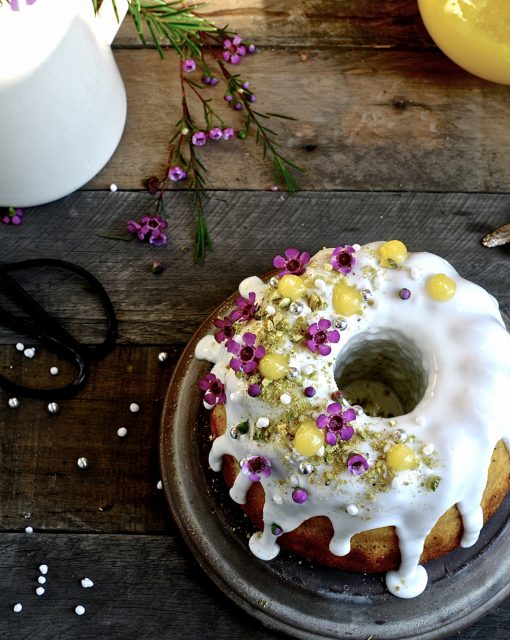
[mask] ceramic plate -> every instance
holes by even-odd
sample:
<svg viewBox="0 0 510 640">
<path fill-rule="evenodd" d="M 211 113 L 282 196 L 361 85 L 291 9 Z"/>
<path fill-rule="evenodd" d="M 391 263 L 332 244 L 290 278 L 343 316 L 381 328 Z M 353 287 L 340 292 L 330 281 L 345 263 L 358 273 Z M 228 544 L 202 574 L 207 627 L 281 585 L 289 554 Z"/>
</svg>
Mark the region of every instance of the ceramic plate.
<svg viewBox="0 0 510 640">
<path fill-rule="evenodd" d="M 221 475 L 212 473 L 208 467 L 207 458 L 209 447 L 208 412 L 203 409 L 197 382 L 210 368 L 209 364 L 194 358 L 194 349 L 199 339 L 214 329 L 212 322 L 234 306 L 234 295 L 206 320 L 189 343 L 177 365 L 167 393 L 163 410 L 160 439 L 160 459 L 165 492 L 176 522 L 184 538 L 204 570 L 227 596 L 269 628 L 287 633 L 295 638 L 349 640 L 440 640 L 475 622 L 510 594 L 510 496 L 484 528 L 478 543 L 469 549 L 458 550 L 441 559 L 427 564 L 429 583 L 424 593 L 415 599 L 405 600 L 394 597 L 385 590 L 383 574 L 354 574 L 310 564 L 282 551 L 274 561 L 262 562 L 249 552 L 247 540 L 253 529 L 238 506 L 229 497 Z"/>
</svg>

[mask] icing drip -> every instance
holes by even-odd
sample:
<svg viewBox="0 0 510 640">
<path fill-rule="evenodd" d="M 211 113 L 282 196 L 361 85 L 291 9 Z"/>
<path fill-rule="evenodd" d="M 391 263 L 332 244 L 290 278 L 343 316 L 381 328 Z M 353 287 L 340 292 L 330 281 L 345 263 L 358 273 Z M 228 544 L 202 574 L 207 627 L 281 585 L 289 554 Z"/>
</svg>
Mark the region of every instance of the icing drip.
<svg viewBox="0 0 510 640">
<path fill-rule="evenodd" d="M 278 534 L 291 531 L 313 516 L 327 516 L 334 527 L 329 549 L 337 556 L 348 554 L 352 535 L 380 527 L 395 526 L 402 558 L 399 570 L 386 573 L 387 590 L 401 598 L 416 597 L 427 585 L 427 572 L 419 563 L 426 536 L 443 513 L 457 503 L 465 527 L 461 546 L 474 545 L 484 522 L 480 502 L 493 449 L 500 438 L 510 446 L 510 425 L 507 419 L 506 398 L 510 382 L 510 340 L 493 297 L 478 286 L 461 278 L 446 261 L 429 253 L 409 253 L 397 269 L 379 266 L 378 251 L 383 243 L 371 243 L 342 258 L 351 261 L 352 270 L 345 274 L 331 269 L 332 250 L 324 249 L 312 258 L 300 280 L 307 290 L 295 303 L 279 294 L 277 283 L 266 284 L 257 277 L 242 281 L 239 292 L 245 299 L 254 291 L 258 312 L 237 328 L 236 341 L 251 332 L 268 353 L 289 354 L 287 376 L 265 380 L 256 372 L 234 371 L 230 365 L 234 353 L 208 335 L 197 344 L 196 357 L 214 362 L 212 373 L 225 384 L 226 431 L 212 445 L 208 461 L 213 470 L 219 471 L 226 453 L 239 461 L 255 455 L 269 458 L 272 470 L 258 479 L 266 495 L 263 514 L 264 529 L 251 537 L 249 547 L 257 557 L 268 561 L 278 555 Z M 364 404 L 366 412 L 358 408 L 350 423 L 355 431 L 350 439 L 342 441 L 329 408 L 338 390 L 337 381 L 353 404 Z M 326 426 L 320 430 L 326 442 L 311 453 L 293 444 L 296 431 L 306 421 L 315 423 L 322 414 Z M 443 274 L 456 285 L 455 295 L 446 302 L 427 294 L 427 280 L 434 274 Z M 229 494 L 242 505 L 252 481 L 240 471 Z M 368 388 L 378 389 L 371 411 L 361 391 Z M 304 339 L 308 326 L 327 319 L 320 332 Z M 342 412 L 351 406 L 344 397 L 336 395 Z M 318 344 L 328 344 L 330 352 L 319 353 Z M 248 394 L 248 388 L 256 383 L 258 393 Z M 247 432 L 238 432 L 241 424 L 248 424 Z M 342 282 L 342 296 L 333 290 Z M 344 315 L 339 314 L 336 305 L 344 305 Z"/>
</svg>

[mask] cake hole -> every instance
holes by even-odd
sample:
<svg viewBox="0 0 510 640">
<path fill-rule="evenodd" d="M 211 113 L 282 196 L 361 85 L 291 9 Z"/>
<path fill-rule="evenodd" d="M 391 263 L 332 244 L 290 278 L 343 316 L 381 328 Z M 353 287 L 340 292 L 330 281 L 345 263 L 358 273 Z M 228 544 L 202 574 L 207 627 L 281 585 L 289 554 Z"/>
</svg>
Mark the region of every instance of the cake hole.
<svg viewBox="0 0 510 640">
<path fill-rule="evenodd" d="M 351 339 L 337 361 L 334 374 L 337 385 L 351 405 L 360 405 L 368 416 L 391 418 L 411 412 L 421 400 L 425 392 L 428 377 L 421 352 L 413 342 L 399 331 L 386 330 L 374 332 L 365 332 Z"/>
</svg>

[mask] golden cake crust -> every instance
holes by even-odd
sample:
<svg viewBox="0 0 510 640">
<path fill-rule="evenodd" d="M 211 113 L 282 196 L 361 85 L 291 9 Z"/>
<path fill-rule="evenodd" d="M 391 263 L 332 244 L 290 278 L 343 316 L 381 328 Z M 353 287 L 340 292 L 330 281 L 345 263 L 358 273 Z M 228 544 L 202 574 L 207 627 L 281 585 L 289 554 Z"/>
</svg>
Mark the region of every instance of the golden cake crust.
<svg viewBox="0 0 510 640">
<path fill-rule="evenodd" d="M 380 572 L 397 569 L 400 563 L 400 554 L 398 540 L 393 527 L 378 528 L 357 534 L 351 539 L 351 552 L 345 556 L 335 556 L 329 550 L 329 543 L 333 533 L 332 525 L 326 516 L 310 518 L 293 531 L 283 534 L 278 540 L 280 546 L 312 562 L 353 572 Z M 494 450 L 488 474 L 488 479 L 482 500 L 482 507 L 485 521 L 496 511 L 510 488 L 510 456 L 503 441 L 499 441 Z M 423 563 L 442 556 L 459 546 L 463 530 L 462 520 L 457 508 L 453 506 L 445 512 L 432 529 L 426 540 L 420 562 Z M 248 517 L 259 529 L 263 528 L 264 491 L 260 483 L 253 483 L 247 493 L 246 504 L 241 505 Z M 226 417 L 224 405 L 216 405 L 211 413 L 210 427 L 213 438 L 217 438 L 226 431 Z M 232 486 L 239 471 L 239 465 L 232 456 L 223 456 L 223 473 L 228 488 Z"/>
</svg>

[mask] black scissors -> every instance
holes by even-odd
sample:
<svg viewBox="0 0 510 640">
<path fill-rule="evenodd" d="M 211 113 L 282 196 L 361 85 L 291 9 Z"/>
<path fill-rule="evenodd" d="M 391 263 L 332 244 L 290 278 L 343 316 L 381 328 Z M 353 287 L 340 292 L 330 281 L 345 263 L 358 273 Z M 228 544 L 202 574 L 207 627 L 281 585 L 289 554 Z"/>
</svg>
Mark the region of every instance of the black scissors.
<svg viewBox="0 0 510 640">
<path fill-rule="evenodd" d="M 86 381 L 91 360 L 101 359 L 113 348 L 117 335 L 117 322 L 112 303 L 106 291 L 99 281 L 86 270 L 76 264 L 55 259 L 35 259 L 0 265 L 0 289 L 20 310 L 24 309 L 25 315 L 17 316 L 0 306 L 0 322 L 28 336 L 35 338 L 56 353 L 72 361 L 76 366 L 77 374 L 74 380 L 65 386 L 49 389 L 28 387 L 14 382 L 0 374 L 0 386 L 12 394 L 42 399 L 57 399 L 70 397 L 83 387 Z M 31 296 L 10 274 L 14 272 L 38 267 L 49 267 L 72 272 L 87 282 L 101 303 L 104 311 L 107 323 L 106 335 L 103 342 L 97 346 L 80 343 Z"/>
</svg>

